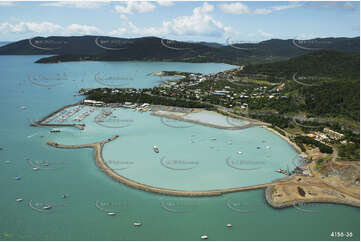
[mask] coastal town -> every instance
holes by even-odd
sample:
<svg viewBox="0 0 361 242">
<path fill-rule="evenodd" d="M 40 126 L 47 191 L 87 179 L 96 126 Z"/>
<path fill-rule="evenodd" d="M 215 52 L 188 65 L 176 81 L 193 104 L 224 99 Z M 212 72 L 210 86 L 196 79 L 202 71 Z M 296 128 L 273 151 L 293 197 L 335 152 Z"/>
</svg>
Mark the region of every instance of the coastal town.
<svg viewBox="0 0 361 242">
<path fill-rule="evenodd" d="M 227 190 L 217 194 L 212 191 L 196 194 L 189 192 L 189 196 L 205 196 L 252 189 L 265 188 L 266 199 L 270 205 L 276 208 L 290 206 L 300 203 L 315 202 L 331 202 L 359 206 L 359 162 L 344 162 L 339 154 L 339 147 L 353 142 L 348 135 L 334 130 L 326 126 L 311 127 L 298 121 L 290 119 L 293 124 L 292 128 L 282 128 L 274 124 L 250 118 L 247 114 L 249 104 L 255 99 L 282 100 L 288 98 L 282 92 L 286 83 L 266 84 L 247 80 L 248 84 L 239 91 L 239 86 L 234 84 L 240 80 L 235 80 L 234 73 L 240 69 L 226 71 L 212 75 L 172 72 L 173 75 L 182 75 L 179 80 L 165 81 L 152 89 L 116 88 L 80 89 L 79 94 L 87 96 L 83 101 L 70 110 L 61 109 L 55 112 L 59 127 L 67 118 L 82 110 L 87 110 L 74 119 L 73 127 L 86 126 L 78 123 L 97 108 L 115 109 L 120 108 L 133 109 L 140 112 L 150 112 L 154 115 L 181 120 L 185 122 L 194 122 L 181 116 L 207 109 L 240 120 L 246 120 L 253 125 L 259 125 L 277 134 L 291 145 L 298 151 L 302 161 L 292 170 L 281 168 L 274 171 L 284 174 L 285 178 L 271 183 L 258 186 Z M 97 163 L 103 165 L 103 170 L 116 180 L 139 189 L 158 193 L 188 196 L 186 192 L 174 190 L 170 191 L 135 183 L 112 171 L 104 162 L 102 156 L 97 156 Z M 97 115 L 95 119 L 97 123 L 102 123 L 113 112 L 104 110 Z M 55 117 L 48 116 L 36 125 L 50 126 Z M 227 127 L 220 126 L 206 121 L 200 122 L 196 123 L 213 127 L 227 129 Z M 180 105 L 169 106 L 170 99 Z M 167 76 L 168 72 L 161 72 L 154 75 Z M 64 147 L 57 144 L 49 143 L 49 145 L 59 148 Z M 102 146 L 99 146 L 97 153 L 101 153 Z M 88 145 L 80 145 L 79 148 L 90 146 Z M 243 128 L 236 125 L 236 129 Z M 248 85 L 251 81 L 254 85 Z M 69 148 L 73 146 L 63 146 Z M 285 189 L 290 191 L 285 193 Z"/>
</svg>

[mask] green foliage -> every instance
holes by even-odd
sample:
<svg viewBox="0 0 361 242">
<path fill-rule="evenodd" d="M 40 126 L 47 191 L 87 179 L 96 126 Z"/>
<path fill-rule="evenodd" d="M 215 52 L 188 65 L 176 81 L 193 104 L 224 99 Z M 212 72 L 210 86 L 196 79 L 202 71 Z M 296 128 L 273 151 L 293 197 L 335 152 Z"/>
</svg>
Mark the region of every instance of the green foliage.
<svg viewBox="0 0 361 242">
<path fill-rule="evenodd" d="M 330 51 L 323 50 L 290 59 L 291 60 L 266 64 L 250 65 L 245 67 L 244 71 L 239 71 L 239 76 L 250 75 L 260 75 L 267 76 L 268 81 L 279 82 L 279 79 L 283 79 L 287 85 L 285 91 L 290 97 L 286 100 L 271 100 L 267 101 L 260 100 L 256 100 L 251 103 L 249 107 L 255 109 L 269 108 L 271 107 L 281 113 L 288 112 L 305 112 L 314 116 L 319 116 L 342 117 L 352 120 L 359 121 L 360 113 L 360 56 L 359 54 Z M 294 73 L 307 79 L 301 81 L 304 83 L 313 84 L 314 86 L 301 85 L 292 81 Z"/>
<path fill-rule="evenodd" d="M 320 142 L 316 140 L 306 136 L 303 136 L 299 135 L 295 137 L 295 140 L 296 144 L 301 144 L 312 145 L 318 147 L 321 153 L 333 154 L 333 148 Z"/>
<path fill-rule="evenodd" d="M 199 102 L 182 99 L 174 99 L 158 96 L 147 95 L 144 91 L 136 93 L 134 88 L 133 91 L 135 92 L 129 92 L 125 91 L 120 93 L 114 94 L 110 94 L 110 89 L 104 88 L 95 89 L 91 90 L 87 98 L 93 100 L 102 101 L 106 103 L 122 103 L 126 102 L 139 103 L 148 103 L 158 105 L 177 106 L 181 107 L 194 108 L 211 108 L 211 106 L 203 104 Z"/>
<path fill-rule="evenodd" d="M 250 114 L 250 117 L 256 119 L 272 124 L 273 126 L 277 126 L 284 129 L 289 127 L 291 119 L 283 117 L 279 115 L 273 114 Z"/>
<path fill-rule="evenodd" d="M 338 154 L 341 159 L 350 160 L 359 160 L 360 158 L 360 148 L 359 144 L 351 143 L 347 143 L 349 144 L 343 144 L 338 147 Z"/>
</svg>

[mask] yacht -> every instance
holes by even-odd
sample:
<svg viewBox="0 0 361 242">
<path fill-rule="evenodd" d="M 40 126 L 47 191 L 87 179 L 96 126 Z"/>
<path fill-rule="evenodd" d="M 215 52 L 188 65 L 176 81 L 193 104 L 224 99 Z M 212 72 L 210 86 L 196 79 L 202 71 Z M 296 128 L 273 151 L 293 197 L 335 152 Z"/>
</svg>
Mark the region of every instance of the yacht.
<svg viewBox="0 0 361 242">
<path fill-rule="evenodd" d="M 140 222 L 136 222 L 132 224 L 135 226 L 138 227 L 142 225 Z"/>
<path fill-rule="evenodd" d="M 38 171 L 39 168 L 35 167 L 33 167 L 34 172 L 35 171 Z"/>
<path fill-rule="evenodd" d="M 201 239 L 205 240 L 203 239 L 208 239 L 208 236 L 204 235 L 203 236 L 202 234 Z"/>
<path fill-rule="evenodd" d="M 270 146 L 266 146 L 266 149 L 270 149 Z"/>
<path fill-rule="evenodd" d="M 52 128 L 54 129 L 50 130 L 51 133 L 55 133 L 60 132 L 60 129 Z"/>
<path fill-rule="evenodd" d="M 115 216 L 117 214 L 114 212 L 108 212 L 107 214 L 110 216 Z"/>
<path fill-rule="evenodd" d="M 21 177 L 20 176 L 16 176 L 15 179 L 17 180 L 21 180 Z"/>
<path fill-rule="evenodd" d="M 50 205 L 46 205 L 42 208 L 45 210 L 48 210 L 52 208 L 52 206 Z"/>
<path fill-rule="evenodd" d="M 226 227 L 232 227 L 232 224 L 227 224 Z"/>
<path fill-rule="evenodd" d="M 157 146 L 153 146 L 153 149 L 155 153 L 159 153 L 159 150 Z"/>
<path fill-rule="evenodd" d="M 18 198 L 17 200 L 16 198 L 16 202 L 22 202 L 24 200 L 22 198 Z"/>
<path fill-rule="evenodd" d="M 236 153 L 240 155 L 244 152 L 239 151 Z"/>
</svg>

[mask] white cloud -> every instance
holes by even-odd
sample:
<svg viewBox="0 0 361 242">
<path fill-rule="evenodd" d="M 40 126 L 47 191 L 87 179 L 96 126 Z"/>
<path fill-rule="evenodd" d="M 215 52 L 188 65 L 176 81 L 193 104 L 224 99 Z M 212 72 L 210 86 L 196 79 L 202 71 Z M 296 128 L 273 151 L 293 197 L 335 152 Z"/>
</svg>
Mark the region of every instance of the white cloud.
<svg viewBox="0 0 361 242">
<path fill-rule="evenodd" d="M 62 27 L 60 25 L 54 24 L 50 22 L 44 22 L 40 23 L 32 22 L 20 22 L 15 24 L 11 24 L 6 22 L 4 23 L 0 23 L 0 31 L 3 33 L 11 32 L 12 33 L 34 33 L 38 34 L 43 33 L 54 33 L 58 31 L 62 30 Z"/>
<path fill-rule="evenodd" d="M 160 6 L 169 7 L 174 5 L 175 4 L 171 1 L 167 0 L 158 0 L 157 2 Z"/>
<path fill-rule="evenodd" d="M 0 24 L 0 32 L 5 33 L 30 34 L 41 34 L 45 35 L 49 34 L 74 35 L 83 35 L 96 34 L 100 34 L 101 32 L 97 27 L 84 25 L 74 24 L 64 27 L 60 25 L 49 22 L 43 22 L 39 23 L 33 22 L 20 22 L 13 24 L 6 22 Z"/>
<path fill-rule="evenodd" d="M 271 13 L 272 11 L 272 10 L 264 8 L 259 8 L 261 9 L 255 9 L 253 13 L 257 15 L 266 15 Z"/>
<path fill-rule="evenodd" d="M 103 1 L 96 2 L 92 1 L 84 1 L 79 0 L 75 1 L 65 1 L 47 2 L 39 5 L 42 6 L 61 7 L 68 7 L 81 8 L 94 9 L 100 7 L 101 3 L 106 1 L 103 0 Z"/>
<path fill-rule="evenodd" d="M 290 5 L 285 5 L 275 6 L 271 8 L 276 11 L 281 11 L 287 9 L 298 7 L 302 6 L 298 4 L 288 4 Z"/>
<path fill-rule="evenodd" d="M 192 15 L 188 16 L 179 16 L 169 21 L 164 21 L 161 26 L 155 27 L 149 27 L 141 28 L 134 25 L 131 21 L 127 19 L 119 29 L 114 30 L 109 33 L 112 35 L 119 35 L 128 34 L 160 36 L 165 35 L 193 36 L 221 36 L 227 33 L 231 33 L 232 29 L 231 27 L 225 26 L 220 22 L 216 20 L 210 15 L 214 10 L 214 6 L 205 2 L 201 6 L 194 8 Z"/>
<path fill-rule="evenodd" d="M 333 9 L 350 10 L 356 10 L 359 5 L 358 2 L 350 2 L 332 1 L 333 2 L 327 1 L 323 1 L 325 2 L 307 2 L 303 4 L 306 7 L 310 7 L 323 8 L 330 9 L 335 8 Z"/>
<path fill-rule="evenodd" d="M 74 24 L 72 24 L 68 26 L 63 30 L 69 34 L 74 34 L 74 33 L 78 35 L 87 35 L 96 34 L 100 34 L 102 33 L 98 28 L 94 26 L 84 25 Z"/>
<path fill-rule="evenodd" d="M 0 6 L 13 6 L 13 2 L 1 1 L 0 2 Z"/>
<path fill-rule="evenodd" d="M 177 17 L 167 24 L 173 33 L 179 35 L 209 35 L 214 36 L 223 34 L 231 29 L 230 27 L 226 27 L 220 22 L 214 19 L 210 14 L 214 10 L 214 6 L 204 2 L 202 6 L 198 7 L 193 10 L 193 14 L 190 16 L 183 16 Z"/>
<path fill-rule="evenodd" d="M 242 3 L 236 2 L 237 3 L 223 4 L 219 5 L 219 6 L 224 13 L 240 15 L 238 14 L 246 14 L 250 13 L 250 10 L 247 5 L 246 5 Z"/>
<path fill-rule="evenodd" d="M 263 30 L 259 30 L 257 31 L 259 35 L 265 38 L 270 38 L 274 35 L 273 34 L 265 32 Z"/>
<path fill-rule="evenodd" d="M 132 1 L 128 1 L 124 3 L 123 3 L 120 5 L 115 6 L 116 13 L 117 12 L 121 14 L 125 14 L 142 13 L 151 12 L 155 9 L 155 5 L 150 2 L 144 2 Z"/>
<path fill-rule="evenodd" d="M 219 6 L 220 8 L 224 13 L 237 15 L 246 14 L 264 15 L 269 14 L 275 11 L 280 11 L 284 10 L 301 6 L 302 5 L 291 3 L 293 4 L 275 6 L 267 8 L 260 8 L 252 10 L 245 4 L 238 2 L 233 2 L 235 3 L 221 4 Z"/>
</svg>

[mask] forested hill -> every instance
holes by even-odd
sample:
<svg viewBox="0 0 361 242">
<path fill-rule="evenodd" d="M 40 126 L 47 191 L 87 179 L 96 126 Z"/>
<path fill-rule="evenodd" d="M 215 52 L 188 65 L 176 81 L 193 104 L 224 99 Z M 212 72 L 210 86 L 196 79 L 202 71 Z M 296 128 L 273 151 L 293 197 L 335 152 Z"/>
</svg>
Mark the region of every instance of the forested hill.
<svg viewBox="0 0 361 242">
<path fill-rule="evenodd" d="M 318 51 L 302 56 L 293 58 L 287 61 L 266 64 L 252 65 L 246 66 L 243 71 L 238 72 L 238 75 L 243 76 L 251 75 L 263 77 L 270 81 L 280 81 L 286 84 L 283 94 L 291 97 L 291 99 L 289 111 L 300 112 L 305 112 L 314 116 L 323 117 L 335 117 L 344 118 L 355 121 L 360 121 L 360 54 L 338 52 L 332 51 Z"/>
<path fill-rule="evenodd" d="M 0 47 L 0 55 L 56 55 L 51 57 L 43 58 L 37 61 L 39 63 L 50 63 L 68 61 L 97 60 L 104 61 L 125 61 L 129 60 L 164 61 L 205 62 L 219 62 L 242 65 L 252 63 L 262 63 L 288 59 L 289 58 L 303 55 L 320 48 L 323 49 L 359 53 L 360 37 L 350 38 L 326 38 L 303 41 L 273 39 L 257 43 L 248 43 L 227 39 L 225 44 L 210 43 L 204 42 L 183 42 L 172 40 L 168 40 L 155 37 L 146 37 L 129 39 L 100 36 L 91 36 L 69 37 L 53 36 L 45 38 L 39 37 L 19 41 Z"/>
<path fill-rule="evenodd" d="M 359 79 L 360 75 L 360 54 L 322 50 L 320 51 L 312 52 L 308 54 L 290 59 L 290 60 L 271 63 L 254 65 L 247 65 L 241 73 L 246 74 L 264 74 L 270 76 L 275 76 L 285 78 L 291 78 L 293 74 L 297 73 L 298 76 L 302 75 L 305 76 L 314 76 L 347 79 Z"/>
</svg>

